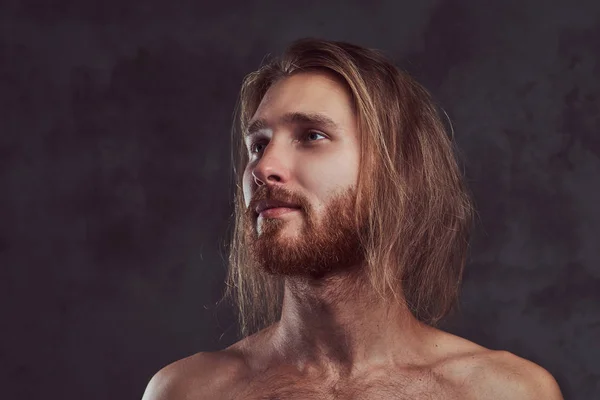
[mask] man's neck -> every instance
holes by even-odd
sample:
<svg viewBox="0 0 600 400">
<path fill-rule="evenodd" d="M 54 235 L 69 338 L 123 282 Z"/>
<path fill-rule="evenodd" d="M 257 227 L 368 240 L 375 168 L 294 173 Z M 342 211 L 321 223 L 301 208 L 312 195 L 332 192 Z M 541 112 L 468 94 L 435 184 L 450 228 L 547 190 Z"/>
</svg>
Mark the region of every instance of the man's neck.
<svg viewBox="0 0 600 400">
<path fill-rule="evenodd" d="M 426 355 L 432 342 L 432 329 L 417 321 L 404 304 L 386 304 L 358 277 L 347 274 L 329 277 L 323 280 L 291 279 L 286 280 L 281 320 L 272 329 L 270 335 L 271 348 L 270 357 L 276 363 L 291 364 L 299 370 L 338 377 L 351 377 L 373 369 L 404 365 L 418 364 Z"/>
</svg>

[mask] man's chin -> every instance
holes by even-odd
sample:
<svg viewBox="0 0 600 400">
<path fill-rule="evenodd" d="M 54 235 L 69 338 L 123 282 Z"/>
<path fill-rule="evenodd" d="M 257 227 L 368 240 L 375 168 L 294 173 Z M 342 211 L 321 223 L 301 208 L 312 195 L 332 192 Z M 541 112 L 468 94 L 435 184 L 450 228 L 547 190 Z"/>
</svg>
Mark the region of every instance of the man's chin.
<svg viewBox="0 0 600 400">
<path fill-rule="evenodd" d="M 278 219 L 271 219 L 267 220 L 257 221 L 256 231 L 258 239 L 265 238 L 265 240 L 278 240 L 282 238 L 296 238 L 300 236 L 300 225 L 295 221 L 286 221 Z"/>
<path fill-rule="evenodd" d="M 256 248 L 260 248 L 262 253 L 278 254 L 282 255 L 297 254 L 302 251 L 302 245 L 300 237 L 298 239 L 298 233 L 282 231 L 268 237 L 259 237 Z M 283 262 L 283 259 L 279 260 L 275 259 L 273 261 Z"/>
<path fill-rule="evenodd" d="M 356 263 L 359 258 L 363 257 L 359 239 L 354 227 L 352 212 L 355 196 L 351 191 L 332 200 L 321 218 L 315 219 L 310 211 L 306 212 L 307 218 L 271 218 L 251 219 L 249 214 L 246 236 L 253 264 L 265 272 L 273 275 L 317 277 L 344 270 Z"/>
</svg>

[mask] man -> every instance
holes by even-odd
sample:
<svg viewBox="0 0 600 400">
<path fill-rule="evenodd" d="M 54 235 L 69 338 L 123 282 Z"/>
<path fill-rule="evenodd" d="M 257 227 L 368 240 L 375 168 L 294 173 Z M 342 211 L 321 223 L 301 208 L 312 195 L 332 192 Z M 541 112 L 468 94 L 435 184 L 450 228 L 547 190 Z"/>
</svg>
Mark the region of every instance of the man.
<svg viewBox="0 0 600 400">
<path fill-rule="evenodd" d="M 452 148 L 452 144 L 426 91 L 406 74 L 393 67 L 380 53 L 347 43 L 307 39 L 294 42 L 280 59 L 273 60 L 246 78 L 240 94 L 239 133 L 234 132 L 234 143 L 238 143 L 236 217 L 231 250 L 227 293 L 238 305 L 241 331 L 246 337 L 224 350 L 213 353 L 200 353 L 165 367 L 151 379 L 143 399 L 213 399 L 562 399 L 559 388 L 550 374 L 537 365 L 504 351 L 493 351 L 435 328 L 435 323 L 448 314 L 456 300 L 466 256 L 472 209 Z"/>
</svg>

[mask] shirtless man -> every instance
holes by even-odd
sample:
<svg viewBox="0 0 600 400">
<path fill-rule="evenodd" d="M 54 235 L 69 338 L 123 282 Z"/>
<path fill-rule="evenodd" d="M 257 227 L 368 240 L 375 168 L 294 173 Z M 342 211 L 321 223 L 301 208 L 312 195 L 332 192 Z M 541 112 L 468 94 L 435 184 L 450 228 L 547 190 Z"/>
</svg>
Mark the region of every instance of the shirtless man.
<svg viewBox="0 0 600 400">
<path fill-rule="evenodd" d="M 465 260 L 472 209 L 448 136 L 426 91 L 377 52 L 346 43 L 307 39 L 294 42 L 279 59 L 272 60 L 245 80 L 241 91 L 235 143 L 241 148 L 237 156 L 236 224 L 231 248 L 227 295 L 237 302 L 243 339 L 222 351 L 194 355 L 162 368 L 149 382 L 143 400 L 218 399 L 429 399 L 562 400 L 557 383 L 545 369 L 505 351 L 493 351 L 433 327 L 449 311 L 456 300 Z"/>
</svg>

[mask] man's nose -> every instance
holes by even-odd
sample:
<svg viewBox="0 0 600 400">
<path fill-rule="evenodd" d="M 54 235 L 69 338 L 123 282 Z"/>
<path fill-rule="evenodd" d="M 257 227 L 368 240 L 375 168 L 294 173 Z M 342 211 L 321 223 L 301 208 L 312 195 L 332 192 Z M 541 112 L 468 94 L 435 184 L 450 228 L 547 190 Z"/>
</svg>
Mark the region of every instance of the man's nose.
<svg viewBox="0 0 600 400">
<path fill-rule="evenodd" d="M 278 149 L 271 141 L 264 150 L 252 173 L 255 182 L 258 186 L 269 185 L 280 185 L 286 183 L 289 179 L 289 167 L 287 164 L 290 158 L 285 156 L 280 148 Z"/>
</svg>

